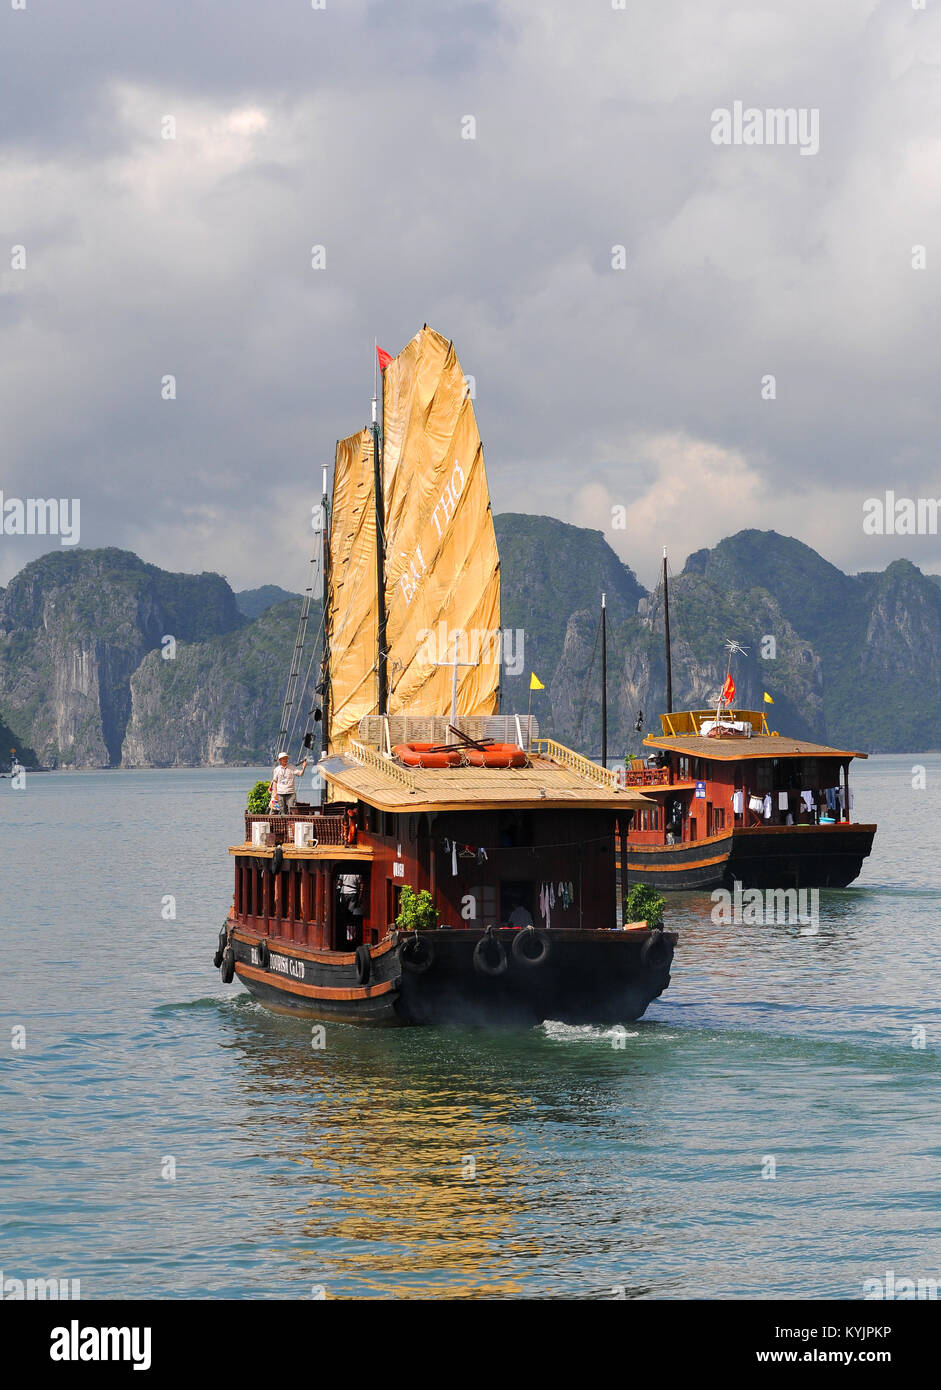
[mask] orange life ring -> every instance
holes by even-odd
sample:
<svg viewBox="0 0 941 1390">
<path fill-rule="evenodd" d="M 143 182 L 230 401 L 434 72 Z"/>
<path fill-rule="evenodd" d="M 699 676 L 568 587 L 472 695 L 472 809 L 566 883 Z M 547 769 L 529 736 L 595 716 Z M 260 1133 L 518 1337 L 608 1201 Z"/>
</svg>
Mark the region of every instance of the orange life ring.
<svg viewBox="0 0 941 1390">
<path fill-rule="evenodd" d="M 496 743 L 480 750 L 469 748 L 464 751 L 469 764 L 480 767 L 503 768 L 522 767 L 526 765 L 527 756 L 523 748 L 518 745 Z"/>
<path fill-rule="evenodd" d="M 432 752 L 428 750 L 441 748 L 439 744 L 418 742 L 397 745 L 393 747 L 393 755 L 407 765 L 422 768 L 452 768 L 462 765 L 462 754 L 459 749 Z"/>
</svg>

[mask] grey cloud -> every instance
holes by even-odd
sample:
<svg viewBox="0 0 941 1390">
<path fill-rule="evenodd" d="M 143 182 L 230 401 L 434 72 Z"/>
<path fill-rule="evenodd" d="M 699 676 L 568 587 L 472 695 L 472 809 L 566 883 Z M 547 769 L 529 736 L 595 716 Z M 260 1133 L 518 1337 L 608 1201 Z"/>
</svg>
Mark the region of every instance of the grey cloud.
<svg viewBox="0 0 941 1390">
<path fill-rule="evenodd" d="M 350 5 L 232 4 L 140 6 L 99 3 L 4 15 L 4 118 L 0 125 L 0 337 L 5 492 L 82 496 L 83 544 L 133 544 L 147 559 L 181 568 L 221 567 L 237 583 L 268 579 L 295 588 L 305 559 L 304 509 L 335 440 L 368 418 L 373 338 L 395 351 L 426 321 L 450 335 L 474 377 L 495 508 L 572 514 L 581 485 L 596 480 L 625 505 L 657 483 L 630 441 L 638 435 L 682 433 L 747 457 L 768 499 L 766 525 L 780 528 L 776 499 L 803 498 L 838 564 L 871 569 L 902 553 L 929 569 L 941 567 L 937 538 L 873 542 L 858 524 L 862 498 L 887 487 L 937 496 L 938 293 L 931 233 L 938 220 L 938 17 L 885 5 L 846 3 L 838 15 L 802 0 L 763 7 L 706 0 L 616 11 L 568 4 Z M 807 105 L 821 108 L 821 153 L 809 159 L 788 148 L 716 148 L 709 139 L 711 110 L 738 99 L 760 106 Z M 248 107 L 266 112 L 268 128 L 240 144 L 219 131 L 228 114 Z M 7 537 L 0 552 L 0 582 L 37 550 Z M 607 535 L 643 575 L 647 537 Z M 8 244 L 28 245 L 28 272 L 6 271 Z M 159 117 L 172 110 L 180 121 L 177 142 L 159 141 Z M 913 243 L 928 242 L 928 271 L 909 268 Z M 478 119 L 478 140 L 461 141 L 458 123 L 468 112 Z M 309 269 L 311 244 L 327 245 L 327 271 Z M 160 401 L 160 378 L 177 375 L 178 401 Z M 628 270 L 610 269 L 612 244 L 626 245 Z M 760 378 L 775 374 L 778 400 L 761 401 Z"/>
</svg>

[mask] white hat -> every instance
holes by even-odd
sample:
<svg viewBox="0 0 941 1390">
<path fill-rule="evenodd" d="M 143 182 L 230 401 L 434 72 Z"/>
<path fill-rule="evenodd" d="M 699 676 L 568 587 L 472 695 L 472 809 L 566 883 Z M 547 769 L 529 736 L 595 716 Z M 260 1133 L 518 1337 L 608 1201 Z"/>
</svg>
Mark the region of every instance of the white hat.
<svg viewBox="0 0 941 1390">
<path fill-rule="evenodd" d="M 283 758 L 285 759 L 289 758 L 289 754 L 287 751 L 283 751 L 278 754 L 278 760 Z"/>
</svg>

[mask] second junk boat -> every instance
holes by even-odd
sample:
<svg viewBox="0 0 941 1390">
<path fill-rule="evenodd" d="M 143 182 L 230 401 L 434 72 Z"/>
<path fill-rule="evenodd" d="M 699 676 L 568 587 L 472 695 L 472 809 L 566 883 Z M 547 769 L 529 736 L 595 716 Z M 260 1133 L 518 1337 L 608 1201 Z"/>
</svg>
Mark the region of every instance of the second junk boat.
<svg viewBox="0 0 941 1390">
<path fill-rule="evenodd" d="M 325 752 L 317 766 L 324 791 L 321 805 L 297 805 L 290 815 L 246 815 L 245 841 L 231 847 L 236 888 L 215 958 L 226 981 L 236 977 L 266 1006 L 278 1012 L 354 1022 L 616 1023 L 636 1019 L 668 985 L 676 937 L 651 923 L 625 921 L 627 829 L 639 809 L 657 805 L 643 790 L 621 787 L 615 772 L 538 733 L 533 719 L 497 713 L 501 664 L 499 563 L 480 438 L 465 378 L 452 344 L 427 326 L 394 358 L 382 353 L 382 420 L 337 444 L 329 529 L 324 528 L 325 628 L 319 718 Z"/>
<path fill-rule="evenodd" d="M 726 680 L 714 709 L 673 710 L 667 562 L 664 550 L 663 575 L 668 710 L 660 716 L 661 733 L 646 735 L 647 758 L 632 759 L 621 775 L 623 784 L 655 796 L 656 805 L 639 810 L 628 831 L 627 871 L 631 881 L 663 890 L 731 888 L 844 888 L 854 881 L 871 849 L 877 825 L 853 822 L 849 764 L 867 754 L 781 735 L 770 729 L 763 711 L 734 708 L 735 688 L 731 667 L 733 653 L 743 649 L 731 641 Z"/>
</svg>

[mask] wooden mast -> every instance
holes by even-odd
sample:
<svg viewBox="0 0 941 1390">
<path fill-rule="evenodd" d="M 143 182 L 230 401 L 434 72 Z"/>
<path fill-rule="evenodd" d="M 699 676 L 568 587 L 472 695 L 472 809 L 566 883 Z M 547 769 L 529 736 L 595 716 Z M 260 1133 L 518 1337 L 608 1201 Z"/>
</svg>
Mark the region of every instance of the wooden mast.
<svg viewBox="0 0 941 1390">
<path fill-rule="evenodd" d="M 663 547 L 663 577 L 666 667 L 666 712 L 669 714 L 673 712 L 672 671 L 669 608 L 667 557 L 667 548 Z"/>
<path fill-rule="evenodd" d="M 376 523 L 376 571 L 378 648 L 377 655 L 377 708 L 380 716 L 386 715 L 388 710 L 387 653 L 387 624 L 384 585 L 385 577 L 384 511 L 378 415 L 378 402 L 381 385 L 378 364 L 378 344 L 376 341 L 374 360 L 375 385 L 372 406 L 373 459 L 374 467 L 374 492 Z"/>
<path fill-rule="evenodd" d="M 606 597 L 603 591 L 601 602 L 601 679 L 602 685 L 601 708 L 601 760 L 602 766 L 607 767 L 607 666 L 606 643 Z"/>
<path fill-rule="evenodd" d="M 329 740 L 330 690 L 329 669 L 329 630 L 326 611 L 329 600 L 329 510 L 327 483 L 328 469 L 324 467 L 322 473 L 322 618 L 323 641 L 321 669 L 321 756 L 327 756 Z M 321 785 L 321 802 L 326 798 L 326 783 Z"/>
</svg>

